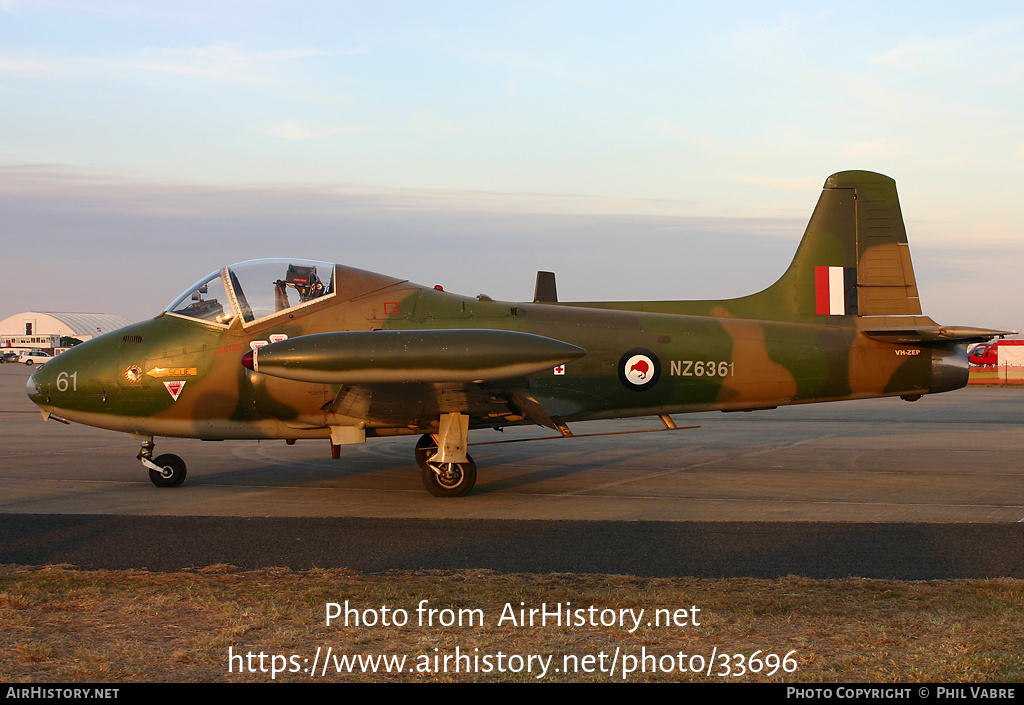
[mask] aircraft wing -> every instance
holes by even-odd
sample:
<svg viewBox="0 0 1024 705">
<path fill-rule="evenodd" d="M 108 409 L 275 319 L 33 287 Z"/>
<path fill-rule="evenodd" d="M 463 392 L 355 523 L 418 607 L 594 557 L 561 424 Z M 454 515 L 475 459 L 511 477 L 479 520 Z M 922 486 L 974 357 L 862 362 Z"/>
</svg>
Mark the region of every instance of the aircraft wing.
<svg viewBox="0 0 1024 705">
<path fill-rule="evenodd" d="M 430 427 L 441 415 L 455 412 L 469 415 L 473 427 L 512 425 L 530 423 L 558 430 L 560 417 L 571 415 L 582 407 L 581 400 L 569 396 L 565 399 L 538 395 L 526 377 L 486 383 L 420 383 L 343 385 L 335 397 L 322 407 L 329 413 L 362 419 L 370 426 L 381 428 L 404 428 L 421 429 Z"/>
</svg>

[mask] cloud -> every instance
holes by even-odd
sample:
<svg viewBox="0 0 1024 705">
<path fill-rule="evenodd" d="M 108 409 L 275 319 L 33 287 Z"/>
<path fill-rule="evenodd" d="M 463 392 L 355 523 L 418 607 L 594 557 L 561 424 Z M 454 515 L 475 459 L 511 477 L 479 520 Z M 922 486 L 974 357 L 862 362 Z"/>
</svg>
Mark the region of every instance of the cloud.
<svg viewBox="0 0 1024 705">
<path fill-rule="evenodd" d="M 148 48 L 135 52 L 117 55 L 93 55 L 51 54 L 31 57 L 11 53 L 0 55 L 0 76 L 31 79 L 72 78 L 88 80 L 134 72 L 174 75 L 235 84 L 256 84 L 274 82 L 289 63 L 313 58 L 346 55 L 346 53 L 326 52 L 315 49 L 303 49 L 260 51 L 246 51 L 234 44 L 217 44 L 198 47 Z"/>
<path fill-rule="evenodd" d="M 910 37 L 899 42 L 895 47 L 875 55 L 871 61 L 901 70 L 908 71 L 933 73 L 947 70 L 957 58 L 962 58 L 970 43 L 969 37 L 947 37 L 943 38 L 927 37 Z"/>
<path fill-rule="evenodd" d="M 746 176 L 741 175 L 735 178 L 744 183 L 766 186 L 776 190 L 806 194 L 813 193 L 821 188 L 823 179 L 819 176 L 794 178 L 780 177 L 768 177 Z"/>
<path fill-rule="evenodd" d="M 380 272 L 470 295 L 483 292 L 502 300 L 528 300 L 537 269 L 558 272 L 560 294 L 567 300 L 715 299 L 748 294 L 768 285 L 785 270 L 807 221 L 808 212 L 797 217 L 730 218 L 658 213 L 644 200 L 572 195 L 483 192 L 434 189 L 381 189 L 326 185 L 240 185 L 232 187 L 132 179 L 99 170 L 86 172 L 59 165 L 0 166 L 0 238 L 5 244 L 5 263 L 10 271 L 36 271 L 44 260 L 48 278 L 61 286 L 24 288 L 11 280 L 0 283 L 6 314 L 36 308 L 65 311 L 71 306 L 141 319 L 162 309 L 187 284 L 223 265 L 254 258 L 291 256 L 331 261 Z M 926 312 L 938 321 L 1004 327 L 1018 324 L 1017 278 L 1012 274 L 1024 265 L 1024 247 L 1005 240 L 997 223 L 980 223 L 952 238 L 936 237 L 934 225 L 920 223 L 909 221 L 917 280 L 925 295 Z M 782 190 L 822 186 L 818 175 L 812 181 L 796 178 L 763 179 L 755 182 Z M 984 305 L 969 294 L 983 284 L 988 288 Z M 638 256 L 636 243 L 657 257 Z"/>
<path fill-rule="evenodd" d="M 284 139 L 293 140 L 313 140 L 336 135 L 363 131 L 365 128 L 352 126 L 329 128 L 314 129 L 302 127 L 294 120 L 290 120 L 266 131 L 270 135 Z"/>
<path fill-rule="evenodd" d="M 760 233 L 781 228 L 779 219 L 701 218 L 630 213 L 584 213 L 586 198 L 531 194 L 508 194 L 412 189 L 360 189 L 325 186 L 218 186 L 138 181 L 100 174 L 86 175 L 58 166 L 0 168 L 0 239 L 7 243 L 6 262 L 13 272 L 38 268 L 42 251 L 47 253 L 47 270 L 61 286 L 41 291 L 4 285 L 4 301 L 10 312 L 35 307 L 65 310 L 73 300 L 86 307 L 140 319 L 162 309 L 182 288 L 203 274 L 229 263 L 253 258 L 294 256 L 332 261 L 390 274 L 472 295 L 482 291 L 500 299 L 519 300 L 530 297 L 536 269 L 558 270 L 565 296 L 586 300 L 714 297 L 745 294 L 768 283 L 783 270 L 793 248 Z M 637 256 L 629 244 L 637 242 L 660 254 L 656 262 Z M 802 224 L 784 223 L 795 248 Z M 753 256 L 736 263 L 730 254 L 736 247 Z M 711 276 L 714 262 L 730 276 Z M 611 209 L 611 204 L 595 198 L 591 205 Z"/>
<path fill-rule="evenodd" d="M 839 152 L 844 156 L 868 159 L 883 159 L 907 156 L 908 150 L 888 139 L 881 138 L 872 140 L 863 140 L 849 145 Z"/>
<path fill-rule="evenodd" d="M 774 23 L 766 24 L 745 26 L 733 31 L 728 35 L 732 51 L 748 54 L 769 53 L 774 54 L 780 50 L 793 45 L 792 37 L 800 35 L 807 20 L 790 14 L 785 14 L 777 19 Z"/>
<path fill-rule="evenodd" d="M 993 21 L 959 34 L 946 36 L 914 36 L 903 39 L 892 48 L 876 54 L 868 59 L 874 64 L 916 75 L 932 75 L 948 81 L 951 76 L 967 77 L 973 83 L 993 85 L 1019 81 L 1024 69 L 1024 63 L 1019 52 L 1019 39 L 1024 23 L 1024 16 L 1014 16 Z"/>
<path fill-rule="evenodd" d="M 235 83 L 256 83 L 266 81 L 272 73 L 271 69 L 278 64 L 309 58 L 327 56 L 328 52 L 312 49 L 262 51 L 246 51 L 233 44 L 218 44 L 201 47 L 146 49 L 139 57 L 127 59 L 124 63 L 132 68 L 156 72 L 182 75 Z"/>
<path fill-rule="evenodd" d="M 16 78 L 43 79 L 56 77 L 60 72 L 52 63 L 14 56 L 0 56 L 0 76 Z"/>
</svg>

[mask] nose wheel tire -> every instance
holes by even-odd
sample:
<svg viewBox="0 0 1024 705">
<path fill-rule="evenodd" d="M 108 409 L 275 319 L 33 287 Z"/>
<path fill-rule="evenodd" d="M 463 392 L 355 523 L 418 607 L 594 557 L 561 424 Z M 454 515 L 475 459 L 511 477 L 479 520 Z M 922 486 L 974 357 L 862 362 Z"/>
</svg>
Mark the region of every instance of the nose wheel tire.
<svg viewBox="0 0 1024 705">
<path fill-rule="evenodd" d="M 475 484 L 477 475 L 476 465 L 471 456 L 467 455 L 467 463 L 441 463 L 430 461 L 425 462 L 421 474 L 423 483 L 430 494 L 437 497 L 459 497 L 464 496 L 470 492 Z"/>
<path fill-rule="evenodd" d="M 152 483 L 158 487 L 178 487 L 183 483 L 186 477 L 186 467 L 184 462 L 179 456 L 172 454 L 165 454 L 157 457 L 153 462 L 162 469 L 159 471 L 150 469 L 149 473 Z"/>
</svg>

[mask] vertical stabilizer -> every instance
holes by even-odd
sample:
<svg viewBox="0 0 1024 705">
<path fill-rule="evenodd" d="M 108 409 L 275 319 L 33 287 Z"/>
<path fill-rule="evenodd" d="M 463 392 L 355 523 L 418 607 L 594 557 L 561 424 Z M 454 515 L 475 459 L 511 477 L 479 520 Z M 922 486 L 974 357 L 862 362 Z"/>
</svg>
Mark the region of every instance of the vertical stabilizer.
<svg viewBox="0 0 1024 705">
<path fill-rule="evenodd" d="M 824 322 L 855 316 L 897 318 L 922 314 L 906 233 L 894 180 L 881 174 L 865 171 L 843 171 L 828 177 L 790 266 L 774 284 L 756 294 L 725 300 L 621 302 L 587 302 L 573 305 L 664 313 L 746 318 L 764 320 Z"/>
<path fill-rule="evenodd" d="M 906 316 L 922 315 L 904 224 L 894 180 L 884 175 L 863 171 L 845 171 L 828 177 L 790 267 L 776 283 L 759 294 L 723 302 L 724 307 L 735 314 L 786 320 L 819 319 L 823 316 Z"/>
</svg>

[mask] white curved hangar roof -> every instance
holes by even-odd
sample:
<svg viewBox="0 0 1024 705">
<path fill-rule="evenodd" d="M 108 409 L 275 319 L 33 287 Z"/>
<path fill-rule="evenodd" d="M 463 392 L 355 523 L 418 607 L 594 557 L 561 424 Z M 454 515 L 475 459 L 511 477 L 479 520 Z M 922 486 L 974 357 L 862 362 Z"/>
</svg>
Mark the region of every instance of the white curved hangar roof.
<svg viewBox="0 0 1024 705">
<path fill-rule="evenodd" d="M 10 316 L 0 322 L 0 335 L 26 335 L 26 323 L 32 323 L 33 335 L 51 335 L 55 334 L 80 338 L 91 338 L 131 324 L 132 322 L 123 317 L 111 314 L 66 312 L 43 312 L 29 311 Z"/>
</svg>

